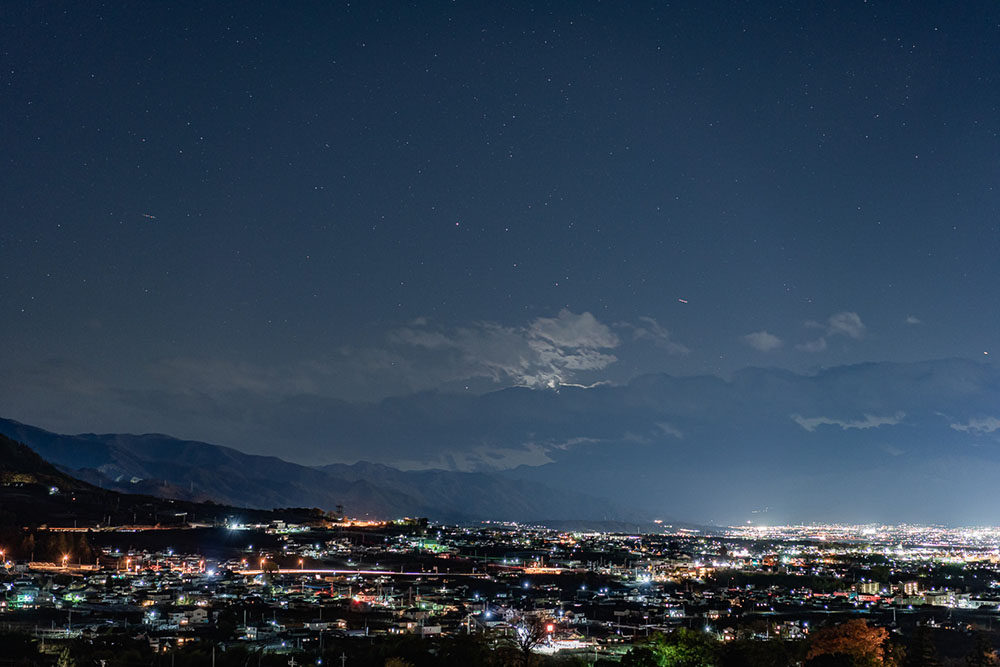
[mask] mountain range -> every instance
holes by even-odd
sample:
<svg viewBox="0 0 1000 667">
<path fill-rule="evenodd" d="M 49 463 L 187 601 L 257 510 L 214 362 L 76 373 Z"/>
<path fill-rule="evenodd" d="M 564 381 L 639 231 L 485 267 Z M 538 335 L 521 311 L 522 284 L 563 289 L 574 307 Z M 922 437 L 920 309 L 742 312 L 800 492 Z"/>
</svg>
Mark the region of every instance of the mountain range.
<svg viewBox="0 0 1000 667">
<path fill-rule="evenodd" d="M 383 465 L 364 463 L 310 467 L 267 456 L 249 455 L 227 447 L 161 435 L 96 434 L 62 435 L 7 419 L 0 419 L 0 433 L 23 443 L 68 474 L 105 489 L 184 500 L 263 509 L 282 507 L 317 507 L 331 512 L 341 506 L 348 515 L 376 517 L 425 516 L 441 521 L 502 520 L 596 519 L 643 521 L 643 515 L 600 498 L 576 492 L 555 490 L 540 482 L 512 479 L 496 474 L 443 471 L 402 471 Z"/>
<path fill-rule="evenodd" d="M 728 376 L 647 374 L 622 383 L 540 389 L 511 387 L 485 393 L 421 392 L 367 403 L 309 399 L 268 402 L 243 394 L 217 398 L 218 415 L 241 414 L 225 443 L 250 452 L 158 435 L 59 435 L 1 420 L 0 431 L 29 444 L 50 461 L 94 483 L 258 507 L 311 505 L 331 509 L 343 503 L 348 514 L 382 516 L 422 514 L 443 520 L 490 519 L 686 520 L 709 525 L 826 521 L 995 525 L 1000 473 L 1000 369 L 985 354 L 981 360 L 947 359 L 912 362 L 870 362 L 800 372 L 775 368 L 746 368 Z M 86 424 L 86 414 L 73 413 L 75 420 Z M 285 461 L 262 453 L 278 451 Z"/>
<path fill-rule="evenodd" d="M 91 527 L 99 525 L 158 525 L 162 527 L 181 526 L 188 522 L 211 522 L 235 516 L 242 520 L 267 522 L 278 519 L 301 522 L 323 519 L 323 514 L 309 508 L 286 508 L 276 511 L 228 507 L 213 503 L 198 503 L 141 494 L 123 493 L 101 488 L 67 474 L 45 460 L 24 444 L 0 434 L 0 534 L 20 540 L 26 530 L 45 525 Z"/>
</svg>

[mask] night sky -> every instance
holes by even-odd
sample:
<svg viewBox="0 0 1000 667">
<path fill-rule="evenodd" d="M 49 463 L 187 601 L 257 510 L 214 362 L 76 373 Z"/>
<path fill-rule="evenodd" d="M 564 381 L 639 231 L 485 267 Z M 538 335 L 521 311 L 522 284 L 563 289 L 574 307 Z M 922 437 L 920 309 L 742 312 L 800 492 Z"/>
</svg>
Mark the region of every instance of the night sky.
<svg viewBox="0 0 1000 667">
<path fill-rule="evenodd" d="M 377 407 L 382 399 L 493 392 L 518 385 L 549 394 L 560 385 L 623 384 L 645 374 L 720 376 L 753 366 L 807 373 L 848 364 L 962 358 L 989 365 L 1000 326 L 1000 6 L 993 2 L 896 3 L 855 0 L 831 3 L 726 2 L 378 3 L 1 3 L 0 16 L 0 415 L 62 431 L 161 431 L 320 463 L 366 456 L 331 446 L 339 426 L 325 405 Z M 292 446 L 255 406 L 266 403 L 310 424 Z M 366 457 L 392 463 L 398 454 L 372 446 Z M 829 419 L 865 419 L 859 408 Z"/>
</svg>

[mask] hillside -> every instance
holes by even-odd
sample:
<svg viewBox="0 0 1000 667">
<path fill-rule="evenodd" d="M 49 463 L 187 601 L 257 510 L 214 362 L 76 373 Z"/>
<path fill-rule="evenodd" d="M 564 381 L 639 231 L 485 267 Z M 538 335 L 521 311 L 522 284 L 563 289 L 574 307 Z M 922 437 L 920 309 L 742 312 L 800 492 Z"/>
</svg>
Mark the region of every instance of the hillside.
<svg viewBox="0 0 1000 667">
<path fill-rule="evenodd" d="M 443 521 L 490 519 L 530 520 L 587 518 L 641 520 L 643 516 L 603 499 L 568 490 L 555 490 L 541 481 L 522 481 L 494 474 L 445 471 L 402 471 L 386 466 L 363 463 L 312 468 L 269 456 L 249 455 L 228 447 L 159 435 L 99 434 L 59 435 L 11 420 L 0 419 L 0 432 L 21 441 L 67 472 L 104 488 L 120 491 L 139 491 L 181 500 L 211 501 L 229 505 L 268 509 L 274 507 L 318 507 L 331 511 L 342 505 L 348 515 L 385 518 L 424 516 Z"/>
<path fill-rule="evenodd" d="M 246 520 L 267 521 L 278 518 L 302 521 L 313 520 L 321 516 L 311 510 L 281 510 L 273 512 L 253 510 L 210 503 L 200 503 L 160 498 L 148 495 L 129 494 L 103 489 L 65 474 L 23 444 L 0 434 L 0 525 L 29 527 L 42 525 L 88 527 L 140 524 L 170 526 L 199 521 L 219 521 L 231 516 Z"/>
</svg>

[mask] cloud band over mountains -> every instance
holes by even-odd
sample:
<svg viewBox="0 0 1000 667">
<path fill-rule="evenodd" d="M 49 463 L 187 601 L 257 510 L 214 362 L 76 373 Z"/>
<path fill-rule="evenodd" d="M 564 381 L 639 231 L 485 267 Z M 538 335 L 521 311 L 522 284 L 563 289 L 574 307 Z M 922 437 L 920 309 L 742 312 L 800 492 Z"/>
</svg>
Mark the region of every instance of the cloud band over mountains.
<svg viewBox="0 0 1000 667">
<path fill-rule="evenodd" d="M 620 338 L 590 313 L 575 314 L 565 308 L 554 317 L 538 317 L 525 326 L 505 326 L 497 323 L 483 322 L 470 326 L 448 329 L 432 328 L 425 319 L 389 333 L 389 342 L 398 346 L 419 348 L 451 358 L 450 363 L 464 367 L 470 377 L 480 376 L 490 378 L 499 383 L 506 382 L 529 387 L 554 387 L 574 380 L 579 372 L 601 370 L 618 360 L 612 351 L 620 345 Z"/>
</svg>

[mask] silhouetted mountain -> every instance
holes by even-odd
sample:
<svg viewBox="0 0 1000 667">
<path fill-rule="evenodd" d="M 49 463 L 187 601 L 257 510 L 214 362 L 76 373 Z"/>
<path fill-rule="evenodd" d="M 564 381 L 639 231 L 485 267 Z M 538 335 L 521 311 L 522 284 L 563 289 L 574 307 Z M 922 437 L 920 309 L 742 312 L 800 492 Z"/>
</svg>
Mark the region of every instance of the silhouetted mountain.
<svg viewBox="0 0 1000 667">
<path fill-rule="evenodd" d="M 340 504 L 350 516 L 427 516 L 441 520 L 462 521 L 486 518 L 495 519 L 530 520 L 545 517 L 576 518 L 642 519 L 638 513 L 620 509 L 607 501 L 570 491 L 556 491 L 539 482 L 527 482 L 490 474 L 437 471 L 404 472 L 386 466 L 363 463 L 312 468 L 269 457 L 245 454 L 230 448 L 156 434 L 140 435 L 110 434 L 60 435 L 10 420 L 0 420 L 0 432 L 29 444 L 32 448 L 67 471 L 101 487 L 123 491 L 139 491 L 184 500 L 208 500 L 229 505 L 260 508 L 309 506 L 332 510 Z"/>
<path fill-rule="evenodd" d="M 97 490 L 91 486 L 65 474 L 43 459 L 35 452 L 23 444 L 0 435 L 0 484 L 6 487 L 32 485 L 38 485 L 48 487 L 60 487 L 67 490 L 79 489 L 86 490 Z"/>
<path fill-rule="evenodd" d="M 416 502 L 397 493 L 386 493 L 363 480 L 337 480 L 319 470 L 286 462 L 278 458 L 247 455 L 229 448 L 172 438 L 161 434 L 133 435 L 117 434 L 64 436 L 8 420 L 0 420 L 0 431 L 29 444 L 34 450 L 72 474 L 80 473 L 94 484 L 119 491 L 141 491 L 183 500 L 210 500 L 227 505 L 265 509 L 294 506 L 312 506 L 332 509 L 343 503 L 354 515 L 395 516 L 418 513 L 422 508 Z"/>
<path fill-rule="evenodd" d="M 181 525 L 191 521 L 213 521 L 234 514 L 245 520 L 268 520 L 280 518 L 299 521 L 321 519 L 321 514 L 309 509 L 268 511 L 228 507 L 212 503 L 196 503 L 135 494 L 127 494 L 101 488 L 75 478 L 57 469 L 24 444 L 0 434 L 0 526 L 10 527 L 55 526 L 89 526 L 135 524 Z"/>
</svg>

